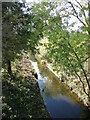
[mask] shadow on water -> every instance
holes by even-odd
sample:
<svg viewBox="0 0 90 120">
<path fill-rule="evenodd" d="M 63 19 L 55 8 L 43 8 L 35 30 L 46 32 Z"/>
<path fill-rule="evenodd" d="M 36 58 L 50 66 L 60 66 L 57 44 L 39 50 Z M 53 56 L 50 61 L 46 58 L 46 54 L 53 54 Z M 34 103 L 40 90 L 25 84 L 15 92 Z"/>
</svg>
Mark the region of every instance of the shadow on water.
<svg viewBox="0 0 90 120">
<path fill-rule="evenodd" d="M 72 93 L 68 86 L 61 82 L 45 65 L 38 64 L 38 65 L 37 67 L 37 62 L 33 62 L 33 65 L 38 75 L 38 82 L 40 89 L 43 99 L 48 111 L 50 114 L 52 119 L 59 118 L 70 118 L 68 119 L 75 118 L 79 118 L 87 120 L 89 120 L 89 116 L 90 112 L 85 108 L 78 98 L 76 94 Z"/>
</svg>

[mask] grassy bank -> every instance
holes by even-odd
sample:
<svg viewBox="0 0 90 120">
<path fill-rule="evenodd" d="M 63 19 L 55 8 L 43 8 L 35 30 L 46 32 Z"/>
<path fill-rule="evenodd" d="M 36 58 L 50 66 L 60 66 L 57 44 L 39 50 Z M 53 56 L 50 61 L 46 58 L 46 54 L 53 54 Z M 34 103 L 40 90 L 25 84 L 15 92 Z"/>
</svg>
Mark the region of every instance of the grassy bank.
<svg viewBox="0 0 90 120">
<path fill-rule="evenodd" d="M 3 119 L 20 119 L 18 120 L 22 119 L 39 118 L 50 118 L 50 116 L 45 106 L 42 98 L 40 92 L 38 84 L 33 71 L 32 66 L 28 60 L 27 58 L 23 57 L 23 59 L 19 62 L 18 60 L 17 64 L 15 63 L 13 63 L 13 75 L 12 77 L 6 73 L 4 71 L 2 74 L 2 79 L 3 97 L 2 99 L 3 103 L 3 110 L 2 115 Z"/>
</svg>

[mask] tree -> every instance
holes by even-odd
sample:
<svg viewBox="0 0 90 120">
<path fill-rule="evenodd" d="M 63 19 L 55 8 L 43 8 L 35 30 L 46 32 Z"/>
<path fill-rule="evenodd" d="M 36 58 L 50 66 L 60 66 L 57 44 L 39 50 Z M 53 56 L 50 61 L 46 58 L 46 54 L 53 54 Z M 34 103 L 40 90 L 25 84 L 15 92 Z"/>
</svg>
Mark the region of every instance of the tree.
<svg viewBox="0 0 90 120">
<path fill-rule="evenodd" d="M 25 16 L 23 17 L 24 14 L 21 8 L 24 4 L 18 3 L 3 3 L 2 6 L 2 10 L 3 14 L 2 19 L 3 17 L 3 23 L 2 21 L 3 25 L 2 24 L 3 31 L 1 32 L 3 32 L 2 36 L 3 40 L 2 39 L 3 43 L 2 51 L 3 57 L 3 66 L 6 66 L 7 64 L 7 69 L 9 74 L 11 75 L 12 73 L 11 65 L 11 61 L 13 61 L 16 56 L 17 58 L 18 54 L 16 53 L 20 53 L 20 50 L 24 47 L 24 43 L 28 42 L 25 39 L 26 36 L 25 35 L 23 40 L 23 33 L 25 32 L 25 28 L 24 28 L 26 20 L 25 21 Z"/>
<path fill-rule="evenodd" d="M 81 32 L 80 34 L 82 35 L 81 40 L 80 47 L 85 47 L 83 48 L 87 50 L 86 51 L 85 53 L 84 51 L 82 55 L 81 52 L 77 54 L 76 52 L 75 54 L 75 55 L 80 63 L 79 64 L 82 71 L 86 80 L 89 92 L 88 95 L 90 98 L 90 83 L 89 78 L 90 80 L 89 75 L 89 70 L 90 72 L 89 68 L 90 54 L 89 52 L 90 50 L 89 51 L 90 46 L 89 42 L 90 38 L 90 12 L 89 14 L 90 10 L 89 11 L 90 7 L 90 1 L 87 0 L 80 2 L 76 0 L 75 1 L 74 3 L 73 3 L 69 1 L 68 0 L 68 4 L 70 4 L 71 8 L 73 12 L 74 13 L 69 13 L 69 17 L 70 15 L 70 14 L 76 17 L 77 19 L 82 25 L 80 26 Z M 84 83 L 82 81 L 83 88 L 85 92 L 85 90 Z M 86 64 L 88 68 L 89 69 L 85 69 L 84 65 Z M 79 76 L 78 76 L 79 78 L 81 77 Z M 77 52 L 78 50 L 75 51 Z M 83 61 L 83 66 L 82 64 Z M 84 33 L 84 37 L 83 35 Z M 81 57 L 80 55 L 81 53 Z"/>
<path fill-rule="evenodd" d="M 2 24 L 3 31 L 1 32 L 3 32 L 2 36 L 3 40 L 2 39 L 3 43 L 2 51 L 3 55 L 3 67 L 6 68 L 9 74 L 12 75 L 11 62 L 12 60 L 13 62 L 15 58 L 19 58 L 20 56 L 20 54 L 23 49 L 26 50 L 30 49 L 33 52 L 35 52 L 35 44 L 39 43 L 38 42 L 38 38 L 39 39 L 41 35 L 42 37 L 42 21 L 39 21 L 41 19 L 36 18 L 36 15 L 34 11 L 33 13 L 33 6 L 32 6 L 29 8 L 24 1 L 24 3 L 13 2 L 9 3 L 7 2 L 2 4 L 3 16 L 2 15 L 3 21 L 3 26 Z M 40 24 L 38 23 L 40 22 Z"/>
<path fill-rule="evenodd" d="M 55 64 L 56 68 L 56 70 L 59 65 L 60 67 L 60 71 L 61 69 L 65 71 L 65 74 L 70 75 L 77 76 L 81 82 L 83 87 L 83 89 L 87 96 L 89 97 L 89 94 L 87 90 L 86 89 L 85 82 L 84 84 L 83 77 L 86 82 L 88 89 L 89 90 L 90 90 L 90 86 L 89 79 L 87 74 L 87 70 L 84 67 L 86 61 L 90 58 L 88 49 L 89 37 L 89 23 L 88 18 L 86 15 L 87 12 L 84 11 L 88 11 L 88 6 L 85 6 L 86 4 L 81 5 L 77 0 L 75 0 L 76 2 L 77 3 L 73 3 L 69 1 L 64 2 L 65 6 L 63 6 L 58 10 L 56 10 L 56 16 L 54 16 L 54 19 L 56 19 L 57 17 L 58 22 L 55 20 L 52 20 L 52 22 L 49 22 L 49 24 L 47 28 L 47 32 L 48 31 L 46 36 L 48 37 L 49 43 L 47 46 L 48 50 L 48 53 L 47 51 L 49 58 L 50 58 L 55 60 Z M 75 25 L 76 24 L 72 22 L 71 25 L 68 21 L 68 18 L 71 16 L 75 16 L 79 21 L 82 25 L 78 28 L 81 28 L 77 30 L 72 30 L 73 25 Z M 84 21 L 83 21 L 82 17 L 83 18 L 84 16 Z M 58 4 L 56 3 L 57 5 L 55 6 L 58 6 Z M 63 11 L 63 16 L 62 14 Z M 79 14 L 78 12 L 79 10 Z M 70 29 L 71 27 L 71 31 Z M 59 5 L 60 7 L 60 4 Z M 79 9 L 76 9 L 77 8 Z"/>
</svg>

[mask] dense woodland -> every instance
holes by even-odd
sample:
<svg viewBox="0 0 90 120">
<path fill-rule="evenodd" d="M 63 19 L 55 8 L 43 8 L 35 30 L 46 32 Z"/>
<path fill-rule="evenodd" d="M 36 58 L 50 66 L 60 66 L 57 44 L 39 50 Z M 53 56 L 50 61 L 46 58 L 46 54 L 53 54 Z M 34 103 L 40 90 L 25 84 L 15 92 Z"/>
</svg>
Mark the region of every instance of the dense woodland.
<svg viewBox="0 0 90 120">
<path fill-rule="evenodd" d="M 74 2 L 72 2 L 68 0 L 66 1 L 62 0 L 62 1 L 47 2 L 35 3 L 28 4 L 25 2 L 3 2 L 2 5 L 2 58 L 2 79 L 3 81 L 6 74 L 7 78 L 7 81 L 11 82 L 14 81 L 16 73 L 17 72 L 13 70 L 13 63 L 22 59 L 22 51 L 30 51 L 35 55 L 36 53 L 40 55 L 38 46 L 42 46 L 43 44 L 47 52 L 43 55 L 42 59 L 46 59 L 48 63 L 52 63 L 54 68 L 57 73 L 60 71 L 64 71 L 64 74 L 62 73 L 63 78 L 68 78 L 68 76 L 79 80 L 82 85 L 82 88 L 84 92 L 88 98 L 89 101 L 90 99 L 90 76 L 89 78 L 90 70 L 89 66 L 90 58 L 90 43 L 89 45 L 90 39 L 90 1 L 88 0 L 82 0 L 80 3 L 78 0 L 74 0 Z M 40 40 L 44 38 L 47 38 L 48 42 L 41 43 Z M 81 25 L 78 28 L 77 22 Z M 72 22 L 68 21 L 72 18 Z M 76 19 L 76 22 L 73 20 Z"/>
</svg>

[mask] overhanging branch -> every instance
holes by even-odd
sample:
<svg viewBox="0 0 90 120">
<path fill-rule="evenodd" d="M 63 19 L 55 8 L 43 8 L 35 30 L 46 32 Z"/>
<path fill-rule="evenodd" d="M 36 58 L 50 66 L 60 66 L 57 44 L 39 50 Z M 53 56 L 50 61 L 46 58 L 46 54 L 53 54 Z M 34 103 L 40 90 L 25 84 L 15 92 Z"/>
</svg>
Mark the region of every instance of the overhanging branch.
<svg viewBox="0 0 90 120">
<path fill-rule="evenodd" d="M 70 62 L 69 63 L 72 67 L 75 73 L 79 79 L 82 84 L 83 90 L 85 94 L 89 97 L 89 94 L 86 92 L 84 83 L 83 82 L 80 76 L 74 68 L 73 64 L 71 62 L 67 56 L 66 55 L 66 59 Z M 64 47 L 62 44 L 63 50 L 65 53 Z"/>
<path fill-rule="evenodd" d="M 77 59 L 78 63 L 80 66 L 83 72 L 86 79 L 87 84 L 90 91 L 90 87 L 88 79 L 85 71 L 83 67 L 79 58 L 77 54 L 74 50 L 70 43 L 68 41 L 68 44 L 73 51 L 73 52 L 75 55 Z"/>
<path fill-rule="evenodd" d="M 90 56 L 89 56 L 82 61 L 80 62 L 82 63 L 86 61 L 90 58 Z"/>
<path fill-rule="evenodd" d="M 76 13 L 76 10 L 71 2 L 69 1 L 68 3 L 71 5 L 75 13 L 78 20 L 85 26 L 87 25 L 79 18 L 77 11 Z"/>
</svg>

